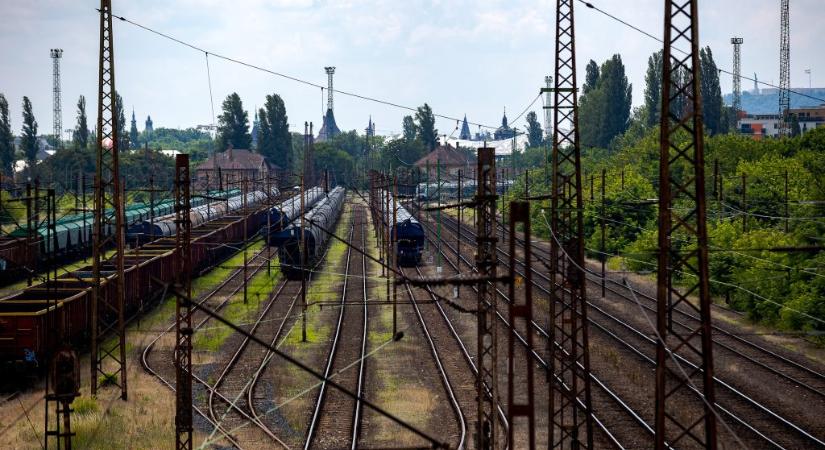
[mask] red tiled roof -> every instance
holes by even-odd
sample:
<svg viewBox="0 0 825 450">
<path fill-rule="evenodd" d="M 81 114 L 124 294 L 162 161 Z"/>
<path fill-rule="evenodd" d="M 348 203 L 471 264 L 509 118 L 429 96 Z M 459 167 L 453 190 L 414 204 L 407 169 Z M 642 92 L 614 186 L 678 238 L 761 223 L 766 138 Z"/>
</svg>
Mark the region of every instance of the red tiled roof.
<svg viewBox="0 0 825 450">
<path fill-rule="evenodd" d="M 467 166 L 469 160 L 463 152 L 447 145 L 442 145 L 437 147 L 426 155 L 417 161 L 416 160 L 415 166 L 420 167 L 425 167 L 429 161 L 430 166 L 434 167 L 438 163 L 445 167 Z"/>
</svg>

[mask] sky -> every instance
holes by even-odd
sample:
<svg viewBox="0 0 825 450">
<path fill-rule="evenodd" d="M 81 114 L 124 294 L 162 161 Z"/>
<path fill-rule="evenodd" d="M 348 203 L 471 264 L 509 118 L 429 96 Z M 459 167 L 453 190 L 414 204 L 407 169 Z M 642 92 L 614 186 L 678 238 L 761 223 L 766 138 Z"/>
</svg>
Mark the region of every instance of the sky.
<svg viewBox="0 0 825 450">
<path fill-rule="evenodd" d="M 335 88 L 414 108 L 427 102 L 436 113 L 490 126 L 499 126 L 504 108 L 511 119 L 529 107 L 554 65 L 555 2 L 547 0 L 148 0 L 113 0 L 113 13 L 213 52 L 325 86 L 324 66 L 336 66 Z M 125 102 L 128 116 L 134 108 L 140 130 L 148 114 L 156 127 L 189 127 L 213 122 L 212 104 L 219 115 L 221 102 L 229 93 L 238 92 L 252 120 L 253 110 L 262 106 L 266 95 L 276 93 L 284 99 L 292 131 L 301 131 L 305 120 L 319 126 L 325 105 L 321 90 L 210 56 L 211 100 L 205 55 L 123 21 L 114 21 L 116 85 Z M 0 30 L 0 89 L 10 104 L 13 131 L 20 133 L 23 95 L 30 96 L 42 135 L 52 131 L 52 62 L 48 55 L 51 47 L 65 50 L 61 61 L 63 129 L 74 127 L 78 95 L 86 95 L 91 126 L 96 115 L 99 33 L 98 3 L 90 0 L 0 0 L 2 15 Z M 705 0 L 699 2 L 700 44 L 712 47 L 718 66 L 732 71 L 732 35 L 742 37 L 742 74 L 778 84 L 779 62 L 779 0 Z M 633 105 L 643 103 L 644 75 L 649 55 L 661 48 L 661 44 L 577 2 L 575 8 L 578 82 L 583 82 L 584 67 L 591 58 L 600 63 L 617 53 L 621 54 L 633 89 Z M 791 4 L 791 86 L 807 88 L 810 67 L 813 87 L 825 85 L 825 59 L 822 52 L 825 17 L 822 0 L 794 0 Z M 399 133 L 406 110 L 339 94 L 335 96 L 335 116 L 340 129 L 363 131 L 371 114 L 379 134 Z M 657 36 L 663 35 L 663 1 L 646 0 L 591 0 L 593 4 Z M 454 120 L 438 119 L 439 134 L 452 134 L 457 126 Z M 731 90 L 731 76 L 720 74 L 723 93 Z M 528 108 L 542 115 L 541 99 Z M 743 79 L 743 89 L 752 89 L 752 83 Z"/>
</svg>

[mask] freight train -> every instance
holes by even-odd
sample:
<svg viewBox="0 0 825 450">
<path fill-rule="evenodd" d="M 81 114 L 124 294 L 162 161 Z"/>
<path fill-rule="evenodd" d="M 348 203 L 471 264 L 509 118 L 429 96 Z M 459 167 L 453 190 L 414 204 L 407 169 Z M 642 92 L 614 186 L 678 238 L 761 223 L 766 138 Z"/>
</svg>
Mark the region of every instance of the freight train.
<svg viewBox="0 0 825 450">
<path fill-rule="evenodd" d="M 269 209 L 269 229 L 267 235 L 270 241 L 273 235 L 281 231 L 293 221 L 300 213 L 301 209 L 300 196 L 296 195 L 289 199 Z M 304 196 L 304 209 L 308 211 L 320 200 L 324 197 L 325 193 L 321 187 L 315 187 L 305 191 Z"/>
<path fill-rule="evenodd" d="M 416 266 L 420 264 L 425 243 L 426 237 L 423 227 L 414 216 L 408 212 L 397 198 L 393 198 L 390 208 L 386 213 L 385 223 L 393 223 L 391 231 L 396 237 L 396 253 L 398 264 L 402 266 Z M 385 195 L 384 191 L 378 190 L 380 196 Z M 393 216 L 393 209 L 396 209 L 395 216 Z"/>
<path fill-rule="evenodd" d="M 146 219 L 127 228 L 127 235 L 130 241 L 137 239 L 142 242 L 157 237 L 164 237 L 175 236 L 177 228 L 175 212 L 151 219 Z M 237 195 L 230 196 L 226 200 L 216 201 L 191 208 L 189 216 L 193 228 L 207 222 L 239 210 L 244 207 L 244 196 L 238 192 Z M 246 207 L 251 208 L 263 203 L 267 198 L 266 191 L 254 191 L 246 194 Z M 273 197 L 279 195 L 278 190 L 273 187 L 270 193 Z"/>
<path fill-rule="evenodd" d="M 90 253 L 93 229 L 93 214 L 88 213 L 66 215 L 56 219 L 55 235 L 50 240 L 46 223 L 34 229 L 33 240 L 27 240 L 27 229 L 23 226 L 6 236 L 0 237 L 0 285 L 7 284 L 23 278 L 30 271 L 36 270 L 37 265 L 45 263 L 46 256 L 54 249 L 54 256 L 59 263 Z M 155 217 L 167 215 L 173 212 L 174 202 L 168 199 L 152 205 L 145 203 L 136 203 L 126 207 L 124 213 L 125 222 L 127 229 L 150 219 L 153 214 Z M 236 196 L 240 194 L 239 190 L 210 192 L 208 196 Z M 202 198 L 194 198 L 191 203 L 196 207 L 206 203 Z M 108 237 L 112 232 L 112 227 L 106 227 L 103 231 Z M 107 214 L 113 214 L 110 209 Z"/>
<path fill-rule="evenodd" d="M 83 348 L 89 339 L 91 323 L 90 307 L 91 301 L 92 267 L 86 266 L 51 281 L 33 286 L 0 300 L 0 373 L 11 374 L 11 369 L 22 369 L 24 375 L 44 366 L 43 356 L 55 349 L 59 343 L 70 342 Z M 155 302 L 159 301 L 180 270 L 175 252 L 175 236 L 164 236 L 135 249 L 127 250 L 124 256 L 126 267 L 124 272 L 125 294 L 125 312 L 128 317 L 136 315 Z M 261 208 L 251 212 L 236 210 L 219 218 L 206 222 L 192 229 L 192 271 L 196 273 L 219 262 L 233 249 L 224 243 L 242 241 L 244 236 L 254 236 L 267 222 L 268 209 Z M 115 294 L 115 285 L 111 271 L 102 283 L 104 295 L 111 299 Z"/>
<path fill-rule="evenodd" d="M 315 266 L 323 254 L 323 250 L 330 237 L 328 232 L 333 230 L 342 210 L 346 192 L 344 188 L 339 186 L 335 188 L 304 215 L 304 229 L 302 230 L 300 222 L 297 218 L 292 224 L 279 232 L 270 234 L 270 245 L 279 246 L 279 257 L 282 271 L 289 280 L 297 280 L 309 275 L 307 268 Z M 301 242 L 301 235 L 305 241 L 306 255 L 302 259 Z"/>
</svg>

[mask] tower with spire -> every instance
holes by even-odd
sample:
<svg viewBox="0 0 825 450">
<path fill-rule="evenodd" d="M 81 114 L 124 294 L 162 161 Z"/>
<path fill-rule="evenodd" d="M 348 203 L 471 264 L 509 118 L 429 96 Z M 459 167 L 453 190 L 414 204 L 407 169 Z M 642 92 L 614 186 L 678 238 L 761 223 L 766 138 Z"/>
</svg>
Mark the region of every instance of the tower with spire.
<svg viewBox="0 0 825 450">
<path fill-rule="evenodd" d="M 130 132 L 129 137 L 130 143 L 130 147 L 134 149 L 139 146 L 138 138 L 139 140 L 136 117 L 135 116 L 134 107 L 132 112 Z"/>
<path fill-rule="evenodd" d="M 328 96 L 327 109 L 323 118 L 323 122 L 317 138 L 318 142 L 329 140 L 341 133 L 335 121 L 333 110 L 333 77 L 336 68 L 332 66 L 329 66 L 324 68 L 328 76 Z"/>
<path fill-rule="evenodd" d="M 497 140 L 511 139 L 514 135 L 514 131 L 510 128 L 508 124 L 508 120 L 506 114 L 506 109 L 505 107 L 502 119 L 501 126 L 494 133 L 494 139 Z"/>
<path fill-rule="evenodd" d="M 153 122 L 151 118 L 152 117 L 148 115 L 146 120 L 145 123 L 145 127 L 144 131 L 146 135 L 147 140 L 148 140 L 153 132 Z"/>
<path fill-rule="evenodd" d="M 459 139 L 464 140 L 471 140 L 472 138 L 469 127 L 466 114 L 465 113 L 464 117 L 459 136 Z"/>
<path fill-rule="evenodd" d="M 254 117 L 252 131 L 251 129 L 252 147 L 258 151 L 258 147 L 259 121 L 257 107 L 256 106 L 254 113 Z"/>
<path fill-rule="evenodd" d="M 371 115 L 370 114 L 368 125 L 365 131 L 368 138 L 371 138 L 375 136 L 375 125 L 371 119 Z"/>
</svg>

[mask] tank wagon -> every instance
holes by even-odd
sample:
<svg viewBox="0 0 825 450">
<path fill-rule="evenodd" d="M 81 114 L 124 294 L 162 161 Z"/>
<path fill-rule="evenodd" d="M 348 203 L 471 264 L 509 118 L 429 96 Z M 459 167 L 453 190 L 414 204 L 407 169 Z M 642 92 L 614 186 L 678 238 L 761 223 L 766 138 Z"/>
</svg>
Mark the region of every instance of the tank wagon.
<svg viewBox="0 0 825 450">
<path fill-rule="evenodd" d="M 58 262 L 67 262 L 88 253 L 91 247 L 94 220 L 92 213 L 66 215 L 57 219 L 55 229 L 56 238 L 48 239 L 48 232 L 46 224 L 40 226 L 34 231 L 34 241 L 27 241 L 27 231 L 25 227 L 16 230 L 0 239 L 0 284 L 8 284 L 26 276 L 26 268 L 33 271 L 37 264 L 45 262 L 46 256 L 53 250 Z M 167 215 L 173 212 L 173 201 L 167 200 L 151 205 L 147 203 L 137 203 L 127 206 L 124 211 L 125 222 L 127 230 L 150 219 L 153 213 L 155 217 Z M 240 190 L 222 192 L 215 192 L 209 195 L 238 195 Z M 197 198 L 192 200 L 193 206 L 200 206 L 206 201 Z M 106 227 L 103 231 L 106 236 L 111 235 L 113 227 Z M 112 214 L 110 209 L 107 213 Z"/>
<path fill-rule="evenodd" d="M 317 203 L 311 210 L 304 215 L 304 227 L 303 231 L 298 218 L 289 226 L 282 231 L 271 235 L 270 244 L 279 246 L 279 257 L 282 271 L 289 280 L 296 280 L 308 275 L 307 267 L 313 267 L 323 255 L 323 249 L 330 237 L 326 230 L 333 230 L 342 210 L 346 192 L 344 188 L 339 186 L 334 189 Z M 302 267 L 301 244 L 301 235 L 304 239 L 306 248 L 305 266 Z"/>
<path fill-rule="evenodd" d="M 283 202 L 269 209 L 269 224 L 268 241 L 272 240 L 273 235 L 281 231 L 289 225 L 293 220 L 299 216 L 301 207 L 300 198 L 300 193 Z M 326 195 L 321 187 L 314 187 L 304 192 L 304 209 L 308 211 L 320 200 Z"/>
<path fill-rule="evenodd" d="M 240 194 L 228 198 L 227 200 L 208 203 L 190 209 L 190 220 L 193 228 L 202 224 L 220 217 L 234 213 L 244 207 L 244 196 Z M 174 236 L 177 230 L 175 213 L 171 213 L 151 220 L 144 220 L 139 224 L 135 224 L 128 230 L 127 235 L 144 241 L 149 237 L 163 237 Z M 246 206 L 251 208 L 261 204 L 267 199 L 266 191 L 254 191 L 246 194 Z M 270 195 L 277 196 L 279 191 L 273 187 Z"/>
</svg>

